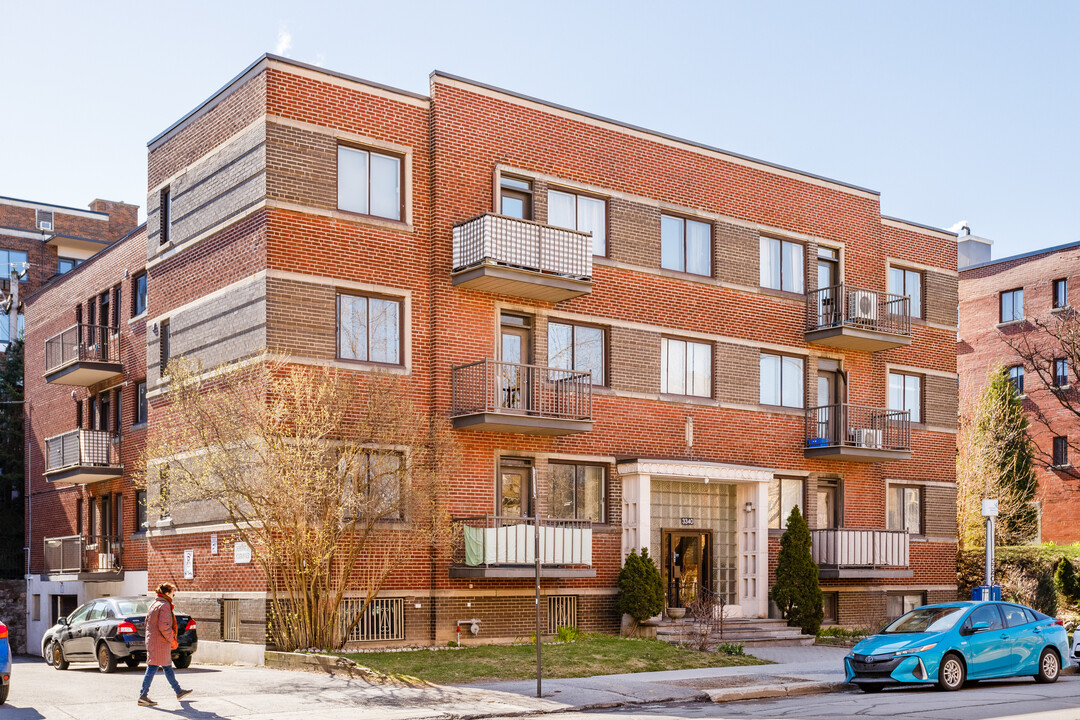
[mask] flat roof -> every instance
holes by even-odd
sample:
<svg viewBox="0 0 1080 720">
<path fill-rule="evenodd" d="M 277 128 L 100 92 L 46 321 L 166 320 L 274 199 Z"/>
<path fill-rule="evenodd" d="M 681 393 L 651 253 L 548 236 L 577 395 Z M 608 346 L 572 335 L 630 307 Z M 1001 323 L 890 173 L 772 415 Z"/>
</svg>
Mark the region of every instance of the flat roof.
<svg viewBox="0 0 1080 720">
<path fill-rule="evenodd" d="M 80 208 L 36 201 L 20 199 L 6 196 L 0 196 L 0 204 L 17 204 L 22 206 L 53 208 L 59 210 L 68 211 L 84 215 L 89 215 L 98 216 L 102 218 L 109 218 L 109 214 Z"/>
<path fill-rule="evenodd" d="M 888 216 L 883 214 L 880 216 L 884 220 L 888 220 L 913 226 L 940 233 L 957 237 L 959 237 L 958 233 L 948 230 L 909 220 L 892 216 Z"/>
<path fill-rule="evenodd" d="M 28 296 L 25 300 L 29 304 L 45 290 L 54 286 L 68 277 L 79 274 L 101 257 L 106 255 L 115 248 L 119 246 L 126 240 L 141 232 L 145 231 L 146 223 L 144 222 L 126 234 L 91 256 L 64 274 L 55 274 Z"/>
<path fill-rule="evenodd" d="M 1080 241 L 1073 242 L 1049 247 L 986 262 L 968 266 L 960 270 L 961 273 L 971 270 L 1008 262 L 1037 256 L 1070 249 L 1080 247 Z"/>
</svg>

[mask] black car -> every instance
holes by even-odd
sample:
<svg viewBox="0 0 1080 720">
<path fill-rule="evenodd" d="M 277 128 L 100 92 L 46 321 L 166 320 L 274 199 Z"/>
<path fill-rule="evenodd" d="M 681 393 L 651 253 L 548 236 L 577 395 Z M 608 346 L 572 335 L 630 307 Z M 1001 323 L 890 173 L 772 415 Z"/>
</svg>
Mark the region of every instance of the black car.
<svg viewBox="0 0 1080 720">
<path fill-rule="evenodd" d="M 70 662 L 97 662 L 100 670 L 106 673 L 113 672 L 120 660 L 133 669 L 146 660 L 144 637 L 145 617 L 153 598 L 140 597 L 111 597 L 94 600 L 81 606 L 68 616 L 59 618 L 58 623 L 46 631 L 42 640 L 42 654 L 47 663 L 61 670 L 67 669 Z M 196 622 L 189 615 L 176 614 L 178 648 L 172 651 L 172 664 L 178 668 L 187 668 L 197 647 Z"/>
</svg>

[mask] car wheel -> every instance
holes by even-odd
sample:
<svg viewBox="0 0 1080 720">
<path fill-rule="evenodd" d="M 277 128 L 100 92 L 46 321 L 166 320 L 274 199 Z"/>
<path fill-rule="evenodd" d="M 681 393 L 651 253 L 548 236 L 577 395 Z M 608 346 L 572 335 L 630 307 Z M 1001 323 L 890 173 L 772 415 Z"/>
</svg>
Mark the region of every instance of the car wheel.
<svg viewBox="0 0 1080 720">
<path fill-rule="evenodd" d="M 53 657 L 52 646 L 54 641 L 50 639 L 44 646 L 43 652 L 43 656 L 45 661 L 50 668 L 53 664 Z"/>
<path fill-rule="evenodd" d="M 861 691 L 865 693 L 877 693 L 883 690 L 885 684 L 875 683 L 859 683 L 858 686 Z"/>
<path fill-rule="evenodd" d="M 125 663 L 128 667 L 133 669 L 138 667 L 140 663 L 138 658 L 130 656 L 125 659 Z"/>
<path fill-rule="evenodd" d="M 956 655 L 951 653 L 944 656 L 939 667 L 939 676 L 937 685 L 939 689 L 946 691 L 955 691 L 960 689 L 964 685 L 966 673 L 962 660 Z"/>
<path fill-rule="evenodd" d="M 4 704 L 7 698 L 9 690 L 10 685 L 6 685 L 0 684 L 0 705 Z"/>
<path fill-rule="evenodd" d="M 1039 672 L 1034 676 L 1036 681 L 1042 683 L 1052 683 L 1056 681 L 1060 673 L 1060 662 L 1057 653 L 1049 648 L 1045 648 L 1042 652 L 1039 661 Z"/>
<path fill-rule="evenodd" d="M 105 642 L 98 645 L 97 658 L 99 670 L 103 673 L 111 673 L 115 671 L 117 662 L 117 658 L 109 649 Z"/>
<path fill-rule="evenodd" d="M 70 664 L 64 659 L 62 649 L 60 643 L 55 640 L 52 640 L 49 646 L 49 652 L 52 658 L 52 662 L 50 664 L 58 670 L 67 670 Z"/>
<path fill-rule="evenodd" d="M 181 653 L 173 661 L 174 667 L 178 669 L 185 669 L 189 667 L 193 656 L 189 653 Z"/>
</svg>

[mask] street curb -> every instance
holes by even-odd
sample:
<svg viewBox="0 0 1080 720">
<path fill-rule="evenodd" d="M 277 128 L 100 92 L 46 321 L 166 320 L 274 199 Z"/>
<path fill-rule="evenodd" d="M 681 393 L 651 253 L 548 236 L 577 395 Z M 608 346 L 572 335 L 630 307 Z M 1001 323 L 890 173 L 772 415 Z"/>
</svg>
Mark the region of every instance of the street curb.
<svg viewBox="0 0 1080 720">
<path fill-rule="evenodd" d="M 785 683 L 750 687 L 741 687 L 711 690 L 704 691 L 712 702 L 717 703 L 744 700 L 762 699 L 833 692 L 849 689 L 851 686 L 845 682 L 808 682 Z"/>
</svg>

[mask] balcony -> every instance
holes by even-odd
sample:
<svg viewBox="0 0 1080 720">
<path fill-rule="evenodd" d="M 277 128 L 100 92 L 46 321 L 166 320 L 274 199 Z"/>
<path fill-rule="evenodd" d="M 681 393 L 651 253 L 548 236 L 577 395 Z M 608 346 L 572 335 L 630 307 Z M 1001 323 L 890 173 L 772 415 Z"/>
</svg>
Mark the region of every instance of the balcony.
<svg viewBox="0 0 1080 720">
<path fill-rule="evenodd" d="M 454 519 L 453 559 L 448 575 L 453 578 L 530 578 L 535 576 L 537 522 L 535 518 L 484 515 Z M 539 533 L 541 577 L 595 577 L 595 569 L 591 567 L 592 553 L 592 522 L 587 520 L 551 519 L 540 518 Z"/>
<path fill-rule="evenodd" d="M 120 462 L 120 441 L 107 431 L 87 430 L 80 429 L 46 439 L 46 466 L 44 475 L 49 482 L 68 485 L 93 483 L 121 477 L 123 473 L 123 467 Z"/>
<path fill-rule="evenodd" d="M 453 260 L 452 281 L 454 285 L 487 292 L 556 302 L 589 293 L 592 288 L 592 234 L 545 225 L 535 222 L 488 213 L 455 225 L 453 229 Z"/>
<path fill-rule="evenodd" d="M 846 404 L 836 404 L 807 409 L 805 416 L 805 430 L 806 444 L 803 457 L 811 458 L 845 460 L 860 462 L 879 462 L 911 459 L 911 445 L 910 412 L 900 411 Z"/>
<path fill-rule="evenodd" d="M 123 577 L 122 560 L 123 542 L 120 537 L 105 535 L 86 536 L 74 535 L 71 536 L 44 538 L 44 547 L 45 575 L 74 575 L 80 580 L 114 581 Z"/>
<path fill-rule="evenodd" d="M 122 365 L 120 361 L 118 328 L 105 325 L 77 324 L 46 341 L 45 350 L 46 356 L 45 379 L 49 383 L 82 387 L 88 387 L 122 374 Z"/>
<path fill-rule="evenodd" d="M 886 577 L 893 578 L 912 577 L 913 573 L 909 566 L 909 534 L 905 531 L 863 530 L 856 529 L 824 529 L 811 531 L 813 561 L 818 564 L 820 577 L 829 579 Z"/>
<path fill-rule="evenodd" d="M 806 301 L 807 324 L 805 338 L 808 343 L 872 352 L 910 345 L 912 341 L 909 310 L 910 298 L 844 284 L 808 291 Z"/>
<path fill-rule="evenodd" d="M 451 416 L 453 427 L 463 429 L 556 436 L 584 432 L 592 430 L 592 394 L 591 373 L 506 362 L 482 360 L 452 368 L 451 382 L 452 388 Z"/>
</svg>

